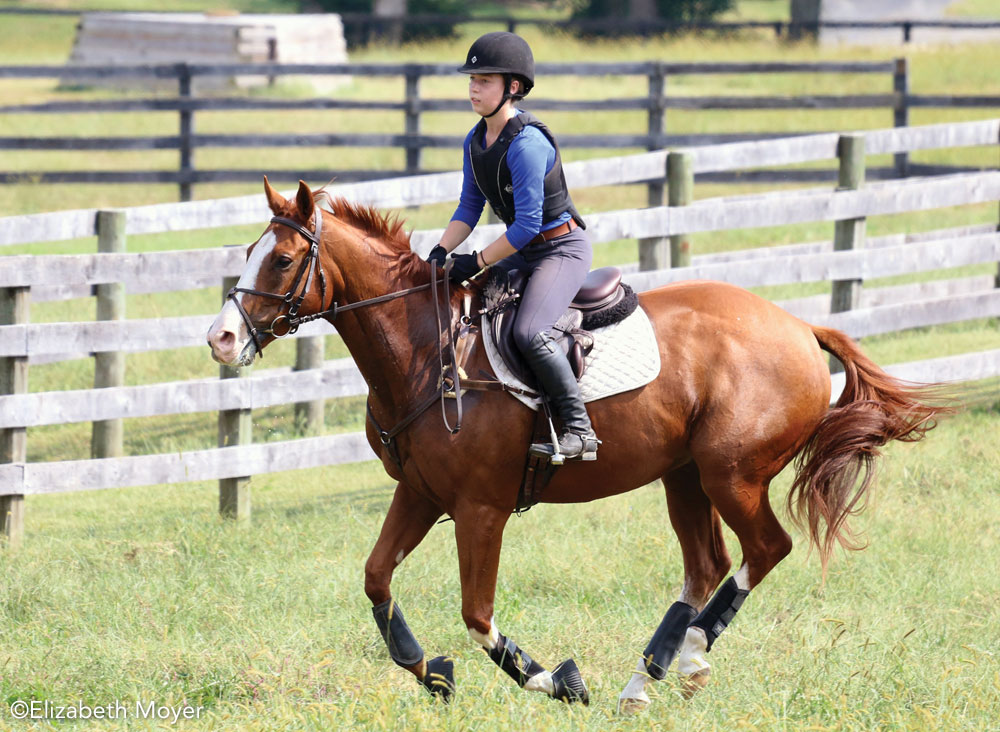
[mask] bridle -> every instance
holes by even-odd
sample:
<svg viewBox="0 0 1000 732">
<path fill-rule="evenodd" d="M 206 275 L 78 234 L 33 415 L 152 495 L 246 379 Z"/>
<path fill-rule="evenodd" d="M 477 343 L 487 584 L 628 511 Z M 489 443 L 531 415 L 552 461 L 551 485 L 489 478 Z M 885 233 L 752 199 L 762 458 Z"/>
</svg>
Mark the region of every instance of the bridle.
<svg viewBox="0 0 1000 732">
<path fill-rule="evenodd" d="M 260 355 L 264 354 L 259 336 L 266 335 L 281 338 L 294 334 L 302 324 L 330 316 L 329 321 L 333 321 L 339 313 L 388 301 L 430 288 L 436 284 L 433 275 L 430 283 L 344 305 L 333 301 L 325 309 L 327 282 L 320 260 L 319 247 L 322 231 L 322 210 L 316 206 L 314 216 L 314 231 L 311 231 L 294 220 L 274 215 L 269 222 L 285 225 L 295 230 L 310 242 L 310 247 L 298 270 L 289 291 L 283 295 L 237 286 L 230 289 L 226 297 L 234 302 Z M 238 298 L 238 292 L 284 301 L 288 311 L 275 317 L 268 328 L 260 329 L 256 327 Z M 299 309 L 311 290 L 317 271 L 320 284 L 320 311 L 310 315 L 298 316 Z M 442 279 L 447 291 L 447 276 Z M 301 285 L 303 290 L 296 295 Z"/>
<path fill-rule="evenodd" d="M 309 230 L 292 219 L 278 216 L 271 217 L 270 224 L 278 223 L 294 229 L 310 242 L 310 247 L 300 266 L 289 291 L 283 295 L 235 286 L 227 292 L 227 298 L 232 300 L 245 323 L 258 352 L 263 355 L 260 335 L 271 335 L 276 338 L 284 337 L 295 333 L 301 324 L 323 317 L 336 309 L 336 302 L 330 310 L 321 310 L 326 298 L 326 278 L 322 268 L 319 264 L 319 246 L 322 230 L 322 214 L 320 209 L 316 206 L 314 217 L 314 231 Z M 239 292 L 283 301 L 287 307 L 287 312 L 280 314 L 273 319 L 269 329 L 258 329 L 253 323 L 238 297 Z M 319 273 L 321 312 L 308 316 L 298 317 L 298 311 L 310 291 L 317 269 Z M 305 281 L 300 294 L 296 296 L 296 292 L 302 284 L 304 277 Z"/>
<path fill-rule="evenodd" d="M 339 313 L 385 302 L 428 289 L 432 291 L 438 332 L 442 332 L 441 306 L 438 295 L 438 285 L 444 285 L 444 303 L 450 303 L 448 274 L 454 260 L 449 260 L 444 267 L 441 279 L 437 279 L 438 268 L 431 264 L 431 281 L 425 284 L 344 305 L 332 301 L 329 307 L 323 308 L 326 298 L 326 278 L 320 261 L 319 246 L 322 230 L 322 211 L 316 206 L 314 217 L 314 231 L 309 230 L 294 220 L 278 216 L 273 216 L 269 222 L 287 226 L 295 230 L 310 242 L 310 247 L 288 292 L 283 295 L 247 288 L 233 287 L 226 296 L 233 301 L 246 325 L 259 354 L 264 354 L 259 335 L 268 335 L 279 338 L 294 334 L 302 324 L 328 316 L 331 323 Z M 446 429 L 453 434 L 460 432 L 462 420 L 462 382 L 456 356 L 454 332 L 447 321 L 444 328 L 448 335 L 448 359 L 451 367 L 446 367 L 444 347 L 439 338 L 437 346 L 441 375 L 436 391 L 391 430 L 383 430 L 376 422 L 369 403 L 366 403 L 367 416 L 377 428 L 380 439 L 398 465 L 402 465 L 395 451 L 394 438 L 437 401 L 441 402 L 442 415 Z M 274 318 L 268 329 L 257 329 L 237 296 L 239 292 L 283 301 L 288 309 Z M 297 313 L 311 289 L 317 270 L 320 284 L 320 312 L 300 317 Z M 454 428 L 449 422 L 445 407 L 447 393 L 455 394 L 457 418 Z M 449 369 L 452 374 L 444 376 Z M 303 290 L 296 295 L 301 285 Z"/>
</svg>

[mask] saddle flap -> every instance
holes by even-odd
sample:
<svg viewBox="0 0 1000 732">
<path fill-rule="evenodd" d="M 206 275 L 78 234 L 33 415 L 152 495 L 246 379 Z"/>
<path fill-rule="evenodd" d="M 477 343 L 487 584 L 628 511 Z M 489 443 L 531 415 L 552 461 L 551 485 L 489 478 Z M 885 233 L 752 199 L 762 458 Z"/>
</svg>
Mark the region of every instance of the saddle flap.
<svg viewBox="0 0 1000 732">
<path fill-rule="evenodd" d="M 638 305 L 638 299 L 629 287 L 621 282 L 622 272 L 618 267 L 606 267 L 591 271 L 567 312 L 556 323 L 551 334 L 567 355 L 577 379 L 582 379 L 586 366 L 586 357 L 594 346 L 594 336 L 588 331 L 621 321 L 633 312 Z M 486 309 L 492 312 L 490 330 L 496 349 L 513 374 L 531 389 L 538 389 L 537 382 L 513 340 L 513 325 L 519 303 L 518 296 L 523 293 L 529 275 L 518 269 L 508 270 L 493 267 L 484 294 Z"/>
<path fill-rule="evenodd" d="M 534 389 L 538 390 L 538 384 L 530 368 L 524 360 L 514 341 L 513 333 L 514 323 L 517 313 L 516 308 L 510 307 L 493 315 L 490 330 L 496 347 L 504 361 L 513 373 L 525 384 Z M 581 311 L 570 309 L 557 321 L 550 333 L 557 344 L 567 355 L 577 381 L 581 378 L 585 369 L 586 344 L 578 344 L 574 333 L 579 332 L 583 317 Z"/>
</svg>

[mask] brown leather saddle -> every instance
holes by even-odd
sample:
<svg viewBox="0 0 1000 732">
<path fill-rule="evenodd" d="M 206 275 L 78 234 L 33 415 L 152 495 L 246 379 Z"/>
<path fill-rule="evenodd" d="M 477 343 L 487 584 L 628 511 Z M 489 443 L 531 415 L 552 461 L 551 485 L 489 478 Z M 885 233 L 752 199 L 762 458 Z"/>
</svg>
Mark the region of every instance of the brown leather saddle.
<svg viewBox="0 0 1000 732">
<path fill-rule="evenodd" d="M 584 375 L 587 355 L 593 347 L 595 337 L 591 331 L 623 320 L 634 312 L 638 305 L 638 297 L 629 286 L 621 281 L 622 271 L 616 267 L 604 267 L 590 272 L 566 313 L 559 319 L 550 333 L 567 355 L 578 381 Z M 505 270 L 493 268 L 484 292 L 487 310 L 491 312 L 489 331 L 497 350 L 510 371 L 529 388 L 538 389 L 537 382 L 515 343 L 513 337 L 513 326 L 522 294 L 529 276 L 520 270 Z"/>
</svg>

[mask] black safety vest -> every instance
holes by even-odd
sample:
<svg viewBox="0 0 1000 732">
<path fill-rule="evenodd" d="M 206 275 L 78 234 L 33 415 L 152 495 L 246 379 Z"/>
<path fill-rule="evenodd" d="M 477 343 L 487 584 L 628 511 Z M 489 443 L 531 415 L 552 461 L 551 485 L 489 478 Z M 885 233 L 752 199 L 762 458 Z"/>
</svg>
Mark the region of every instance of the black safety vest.
<svg viewBox="0 0 1000 732">
<path fill-rule="evenodd" d="M 494 143 L 484 150 L 482 143 L 486 129 L 486 119 L 481 120 L 474 130 L 470 144 L 471 163 L 476 184 L 499 218 L 509 227 L 515 220 L 515 210 L 511 172 L 507 163 L 507 152 L 514 138 L 527 126 L 534 126 L 542 132 L 555 149 L 555 162 L 544 178 L 544 201 L 542 207 L 542 224 L 546 224 L 568 211 L 581 228 L 585 228 L 585 224 L 573 205 L 564 177 L 558 145 L 550 130 L 531 113 L 521 112 L 509 120 Z"/>
</svg>

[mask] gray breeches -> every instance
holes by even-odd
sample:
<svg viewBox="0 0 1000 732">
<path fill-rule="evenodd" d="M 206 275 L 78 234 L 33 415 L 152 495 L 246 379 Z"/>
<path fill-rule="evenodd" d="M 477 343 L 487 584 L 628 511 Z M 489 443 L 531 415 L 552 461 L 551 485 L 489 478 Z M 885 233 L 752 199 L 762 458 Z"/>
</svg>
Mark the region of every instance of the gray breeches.
<svg viewBox="0 0 1000 732">
<path fill-rule="evenodd" d="M 530 274 L 514 326 L 514 337 L 518 348 L 524 351 L 536 334 L 549 331 L 555 323 L 565 312 L 580 288 L 590 270 L 593 252 L 589 238 L 583 229 L 578 228 L 564 235 L 540 244 L 530 245 L 494 265 L 508 270 L 517 269 Z"/>
</svg>

